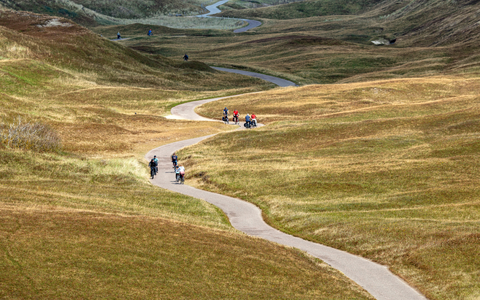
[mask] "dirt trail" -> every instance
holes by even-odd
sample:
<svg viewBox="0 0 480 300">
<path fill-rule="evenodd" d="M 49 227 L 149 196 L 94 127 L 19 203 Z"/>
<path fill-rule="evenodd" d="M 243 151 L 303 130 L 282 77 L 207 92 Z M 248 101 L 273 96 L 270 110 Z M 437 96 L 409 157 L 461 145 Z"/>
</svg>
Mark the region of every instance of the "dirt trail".
<svg viewBox="0 0 480 300">
<path fill-rule="evenodd" d="M 297 248 L 306 252 L 322 260 L 341 272 L 361 286 L 375 298 L 381 300 L 425 300 L 426 298 L 398 277 L 391 273 L 388 268 L 358 256 L 326 246 L 301 239 L 284 233 L 266 224 L 263 219 L 261 210 L 253 204 L 239 199 L 201 190 L 185 185 L 176 183 L 170 157 L 172 153 L 182 148 L 193 145 L 214 135 L 210 135 L 198 138 L 186 140 L 162 146 L 152 150 L 144 156 L 149 161 L 155 154 L 159 160 L 159 174 L 151 182 L 156 185 L 169 190 L 207 201 L 223 210 L 228 217 L 233 227 L 249 235 L 263 238 L 276 243 Z M 197 115 L 194 111 L 196 106 L 209 102 L 224 99 L 229 97 L 216 98 L 186 103 L 175 107 L 171 110 L 172 114 L 178 118 L 200 121 L 214 121 Z"/>
</svg>

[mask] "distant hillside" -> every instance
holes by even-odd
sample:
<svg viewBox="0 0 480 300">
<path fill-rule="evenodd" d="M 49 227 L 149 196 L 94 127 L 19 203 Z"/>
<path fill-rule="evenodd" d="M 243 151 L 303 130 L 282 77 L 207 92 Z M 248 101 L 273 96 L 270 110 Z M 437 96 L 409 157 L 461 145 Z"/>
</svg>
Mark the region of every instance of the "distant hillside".
<svg viewBox="0 0 480 300">
<path fill-rule="evenodd" d="M 469 0 L 445 1 L 431 0 L 429 1 L 409 1 L 410 3 L 394 11 L 379 17 L 391 32 L 398 32 L 406 40 L 408 40 L 410 45 L 433 46 L 442 46 L 457 43 L 471 42 L 477 40 L 480 34 L 480 27 L 478 23 L 478 12 L 480 9 L 480 2 Z"/>
<path fill-rule="evenodd" d="M 370 8 L 383 0 L 309 0 L 305 1 L 292 3 L 260 8 L 225 11 L 222 15 L 226 16 L 258 18 L 275 19 L 289 19 L 306 18 L 315 16 L 338 15 L 347 15 L 356 14 L 368 8 Z"/>
<path fill-rule="evenodd" d="M 103 14 L 114 17 L 123 18 L 139 18 L 150 17 L 156 14 L 180 13 L 185 14 L 192 12 L 198 13 L 202 12 L 200 5 L 195 3 L 195 0 L 126 0 L 71 0 L 71 1 Z"/>
<path fill-rule="evenodd" d="M 1 58 L 6 59 L 29 59 L 81 73 L 90 73 L 97 83 L 129 85 L 184 90 L 216 90 L 231 87 L 231 79 L 200 62 L 183 63 L 180 56 L 177 61 L 158 55 L 145 55 L 104 38 L 64 18 L 53 18 L 48 16 L 25 12 L 3 11 L 0 20 L 0 39 Z M 254 81 L 239 75 L 235 80 L 235 87 L 249 86 L 258 84 L 263 85 L 262 81 Z"/>
<path fill-rule="evenodd" d="M 158 14 L 180 13 L 181 14 L 195 14 L 203 12 L 200 3 L 196 3 L 196 0 L 98 0 L 59 0 L 55 1 L 37 0 L 0 0 L 0 4 L 7 8 L 13 9 L 19 11 L 27 11 L 61 17 L 67 18 L 85 26 L 95 26 L 101 24 L 108 24 L 108 19 L 103 18 L 101 15 L 124 19 L 137 19 L 151 17 Z"/>
<path fill-rule="evenodd" d="M 423 1 L 411 0 L 396 1 L 386 0 L 381 1 L 345 0 L 338 1 L 328 0 L 313 0 L 254 9 L 228 10 L 221 13 L 222 16 L 246 18 L 281 19 L 281 20 L 327 16 L 337 16 L 333 18 L 303 21 L 289 27 L 290 32 L 303 30 L 308 31 L 314 29 L 330 29 L 335 36 L 344 39 L 349 39 L 353 36 L 362 36 L 362 41 L 367 42 L 377 37 L 401 37 L 403 45 L 428 46 L 437 46 L 477 40 L 480 33 L 478 21 L 479 1 L 465 0 L 448 1 L 440 0 L 427 0 Z M 347 18 L 339 16 L 352 16 Z M 280 27 L 279 32 L 284 29 Z"/>
<path fill-rule="evenodd" d="M 74 5 L 74 3 L 68 0 L 62 1 L 27 0 L 0 0 L 0 3 L 3 7 L 19 11 L 28 11 L 36 13 L 67 18 L 74 21 L 79 24 L 93 26 L 98 25 L 97 21 L 94 15 L 90 14 L 86 11 Z"/>
</svg>

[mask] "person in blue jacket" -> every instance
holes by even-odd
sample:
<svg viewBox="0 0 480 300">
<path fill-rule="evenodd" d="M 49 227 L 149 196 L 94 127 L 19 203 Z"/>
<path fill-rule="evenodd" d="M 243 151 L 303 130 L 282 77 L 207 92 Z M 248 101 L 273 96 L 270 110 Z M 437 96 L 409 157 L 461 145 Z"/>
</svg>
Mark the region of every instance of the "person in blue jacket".
<svg viewBox="0 0 480 300">
<path fill-rule="evenodd" d="M 247 114 L 245 117 L 245 123 L 246 121 L 245 126 L 246 128 L 250 128 L 250 116 Z"/>
<path fill-rule="evenodd" d="M 157 157 L 156 156 L 155 154 L 153 159 L 156 164 L 155 171 L 155 176 L 158 172 L 158 162 L 159 162 Z"/>
</svg>

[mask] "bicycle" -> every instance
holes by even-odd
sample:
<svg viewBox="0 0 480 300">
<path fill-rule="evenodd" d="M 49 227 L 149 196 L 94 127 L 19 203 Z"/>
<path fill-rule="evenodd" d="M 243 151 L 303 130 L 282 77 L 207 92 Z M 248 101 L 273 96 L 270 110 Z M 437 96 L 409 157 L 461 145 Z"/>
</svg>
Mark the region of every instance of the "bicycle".
<svg viewBox="0 0 480 300">
<path fill-rule="evenodd" d="M 225 124 L 229 124 L 229 122 L 228 115 L 224 115 L 222 118 L 222 120 Z"/>
</svg>

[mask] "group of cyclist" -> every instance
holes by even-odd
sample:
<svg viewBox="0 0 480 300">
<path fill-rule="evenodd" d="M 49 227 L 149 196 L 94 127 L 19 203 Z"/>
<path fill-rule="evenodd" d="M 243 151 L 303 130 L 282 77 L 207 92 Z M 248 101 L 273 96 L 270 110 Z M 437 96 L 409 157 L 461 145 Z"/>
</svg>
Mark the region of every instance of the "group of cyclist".
<svg viewBox="0 0 480 300">
<path fill-rule="evenodd" d="M 251 115 L 247 114 L 245 117 L 245 123 L 244 125 L 246 128 L 255 127 L 257 126 L 257 120 L 256 115 L 252 113 Z M 223 110 L 223 115 L 222 119 L 225 123 L 229 123 L 228 115 L 229 111 L 227 107 L 226 106 Z M 239 121 L 239 114 L 238 110 L 234 110 L 232 120 L 233 122 L 238 123 Z"/>
<path fill-rule="evenodd" d="M 176 154 L 174 152 L 171 157 L 174 170 L 175 170 L 175 178 L 177 182 L 185 183 L 184 182 L 185 174 L 185 170 L 184 166 L 180 165 L 178 165 L 178 158 Z"/>
<path fill-rule="evenodd" d="M 184 166 L 178 164 L 178 157 L 174 152 L 171 157 L 172 162 L 175 173 L 175 178 L 177 182 L 184 183 L 185 174 L 185 170 Z M 149 165 L 151 172 L 151 179 L 154 179 L 154 177 L 158 172 L 158 160 L 155 154 L 149 163 Z M 244 126 L 248 128 L 253 126 L 257 127 L 257 120 L 255 114 L 249 115 L 248 113 L 245 117 L 245 122 Z M 239 114 L 238 110 L 234 110 L 232 119 L 235 123 L 239 123 Z M 228 110 L 226 106 L 223 111 L 223 116 L 222 120 L 228 123 Z"/>
<path fill-rule="evenodd" d="M 175 170 L 175 178 L 177 182 L 185 183 L 184 182 L 185 174 L 185 170 L 184 166 L 180 165 L 178 165 L 178 157 L 174 152 L 171 157 L 174 170 Z M 154 177 L 158 172 L 158 160 L 155 154 L 154 156 L 149 163 L 149 165 L 151 172 L 151 179 L 154 179 Z"/>
</svg>

